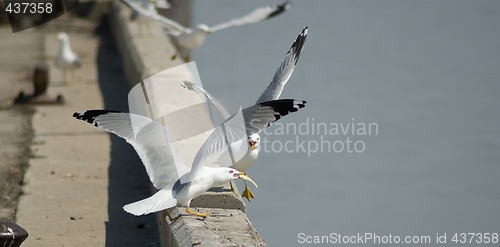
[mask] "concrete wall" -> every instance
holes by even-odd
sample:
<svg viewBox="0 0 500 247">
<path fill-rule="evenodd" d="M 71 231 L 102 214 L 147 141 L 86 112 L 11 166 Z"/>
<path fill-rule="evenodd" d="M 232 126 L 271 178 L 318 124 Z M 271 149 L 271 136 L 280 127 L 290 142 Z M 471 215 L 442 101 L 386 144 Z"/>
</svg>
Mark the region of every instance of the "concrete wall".
<svg viewBox="0 0 500 247">
<path fill-rule="evenodd" d="M 171 222 L 164 213 L 157 213 L 157 220 L 161 237 L 162 246 L 266 246 L 265 242 L 256 232 L 246 214 L 246 208 L 241 198 L 229 190 L 229 186 L 215 188 L 193 200 L 191 207 L 199 207 L 199 212 L 210 212 L 211 214 L 204 218 L 186 214 L 185 207 L 177 207 L 170 211 L 173 217 L 181 215 L 178 220 Z M 131 87 L 142 80 L 165 69 L 182 64 L 183 60 L 178 56 L 174 60 L 170 59 L 178 53 L 171 41 L 164 33 L 159 24 L 146 18 L 141 18 L 134 21 L 130 20 L 130 10 L 121 3 L 117 1 L 113 4 L 111 16 L 114 36 L 118 47 L 123 57 L 128 81 Z M 170 10 L 166 14 L 178 19 L 183 18 L 179 21 L 184 24 L 189 23 L 189 16 L 191 5 L 191 0 L 177 1 L 183 4 Z"/>
</svg>

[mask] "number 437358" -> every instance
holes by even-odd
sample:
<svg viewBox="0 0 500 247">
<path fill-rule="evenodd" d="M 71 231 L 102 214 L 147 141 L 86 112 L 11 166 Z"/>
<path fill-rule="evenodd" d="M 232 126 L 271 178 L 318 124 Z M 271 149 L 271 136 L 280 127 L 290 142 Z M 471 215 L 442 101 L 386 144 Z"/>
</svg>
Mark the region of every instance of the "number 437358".
<svg viewBox="0 0 500 247">
<path fill-rule="evenodd" d="M 18 14 L 22 13 L 23 14 L 29 13 L 34 14 L 52 13 L 53 9 L 52 3 L 9 3 L 6 7 L 5 11 L 11 14 L 11 13 Z"/>
<path fill-rule="evenodd" d="M 455 233 L 452 238 L 452 242 L 464 244 L 465 243 L 482 243 L 486 244 L 491 243 L 495 244 L 499 242 L 499 234 L 497 233 Z"/>
</svg>

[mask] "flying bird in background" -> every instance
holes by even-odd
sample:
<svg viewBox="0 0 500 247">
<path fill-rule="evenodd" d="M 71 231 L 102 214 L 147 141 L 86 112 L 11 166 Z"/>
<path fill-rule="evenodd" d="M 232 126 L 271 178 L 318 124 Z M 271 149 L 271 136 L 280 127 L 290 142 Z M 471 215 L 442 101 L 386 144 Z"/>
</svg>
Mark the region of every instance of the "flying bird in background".
<svg viewBox="0 0 500 247">
<path fill-rule="evenodd" d="M 189 50 L 195 49 L 201 46 L 204 42 L 207 35 L 214 32 L 235 26 L 240 26 L 260 22 L 271 18 L 280 15 L 291 7 L 291 5 L 288 1 L 281 4 L 275 5 L 270 5 L 258 8 L 247 14 L 241 17 L 229 20 L 229 21 L 215 25 L 210 27 L 205 24 L 200 24 L 195 28 L 188 28 L 168 18 L 158 15 L 152 18 L 156 18 L 166 30 L 167 33 L 176 37 L 178 45 Z M 189 61 L 189 56 L 187 56 L 185 61 Z"/>
</svg>

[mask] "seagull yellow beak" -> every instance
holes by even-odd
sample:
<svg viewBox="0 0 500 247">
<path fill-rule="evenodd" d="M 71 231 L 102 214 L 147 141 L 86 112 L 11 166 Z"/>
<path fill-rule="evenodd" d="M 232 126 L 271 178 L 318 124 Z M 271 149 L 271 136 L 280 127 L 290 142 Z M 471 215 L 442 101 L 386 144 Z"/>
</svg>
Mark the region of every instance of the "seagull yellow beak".
<svg viewBox="0 0 500 247">
<path fill-rule="evenodd" d="M 258 142 L 252 141 L 251 142 L 250 140 L 249 145 L 252 151 L 254 149 L 257 143 Z"/>
<path fill-rule="evenodd" d="M 258 188 L 257 184 L 243 172 L 239 172 L 241 173 L 236 173 L 238 174 L 238 178 L 250 181 L 251 182 L 255 185 L 256 188 Z"/>
</svg>

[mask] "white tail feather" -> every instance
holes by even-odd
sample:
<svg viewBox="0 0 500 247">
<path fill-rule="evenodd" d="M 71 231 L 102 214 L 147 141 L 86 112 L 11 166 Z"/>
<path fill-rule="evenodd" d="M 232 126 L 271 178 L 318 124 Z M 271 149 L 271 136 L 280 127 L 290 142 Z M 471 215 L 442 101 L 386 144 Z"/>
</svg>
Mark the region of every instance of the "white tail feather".
<svg viewBox="0 0 500 247">
<path fill-rule="evenodd" d="M 162 189 L 150 197 L 136 202 L 125 205 L 123 209 L 127 212 L 137 216 L 144 215 L 156 212 L 170 208 L 176 206 L 177 200 L 172 197 L 172 193 L 171 189 Z"/>
</svg>

